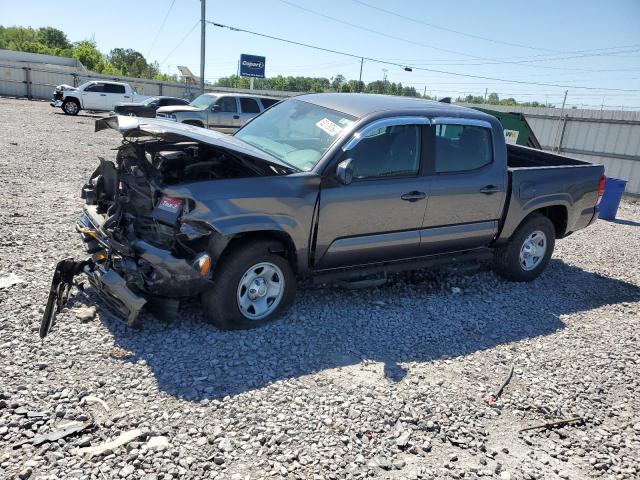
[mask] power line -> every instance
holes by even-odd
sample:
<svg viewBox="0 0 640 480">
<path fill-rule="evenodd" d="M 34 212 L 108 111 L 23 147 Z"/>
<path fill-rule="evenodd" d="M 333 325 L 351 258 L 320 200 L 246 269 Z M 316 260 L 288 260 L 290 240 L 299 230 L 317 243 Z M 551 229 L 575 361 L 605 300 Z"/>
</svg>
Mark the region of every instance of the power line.
<svg viewBox="0 0 640 480">
<path fill-rule="evenodd" d="M 390 15 L 427 26 L 436 29 L 453 33 L 471 38 L 482 40 L 494 43 L 523 48 L 533 50 L 560 53 L 567 53 L 561 51 L 549 49 L 534 47 L 516 43 L 509 42 L 493 39 L 448 28 L 433 24 L 414 18 L 403 15 L 396 12 L 372 5 L 360 0 L 352 0 L 352 1 L 365 7 L 383 12 Z"/>
<path fill-rule="evenodd" d="M 513 80 L 454 72 L 397 63 L 366 56 L 354 54 L 309 44 L 286 39 L 279 37 L 210 21 L 206 21 L 215 27 L 224 28 L 238 32 L 246 33 L 257 36 L 317 50 L 366 60 L 371 62 L 399 67 L 409 71 L 416 70 L 442 74 L 502 82 L 507 83 L 544 86 L 604 91 L 639 92 L 640 90 L 599 87 L 594 87 L 571 85 L 566 85 L 551 83 Z"/>
<path fill-rule="evenodd" d="M 197 20 L 196 22 L 183 38 L 182 38 L 165 58 L 162 62 L 159 63 L 164 64 L 171 55 L 176 51 L 178 47 L 182 45 L 182 44 L 194 30 L 200 23 L 200 20 Z"/>
<path fill-rule="evenodd" d="M 150 47 L 147 54 L 147 58 L 149 58 L 150 54 L 154 47 L 158 38 L 160 33 L 162 30 L 175 3 L 175 0 L 172 0 L 172 1 L 158 29 Z"/>
<path fill-rule="evenodd" d="M 499 40 L 494 39 L 457 30 L 430 23 L 389 10 L 376 6 L 370 4 L 362 0 L 351 0 L 354 2 L 371 9 L 383 12 L 387 14 L 436 29 L 453 33 L 471 38 L 482 40 L 494 43 L 534 50 L 566 54 L 569 53 L 582 53 L 582 51 L 570 52 L 558 50 L 548 49 L 538 47 L 534 47 L 527 45 Z M 598 50 L 605 50 L 604 48 L 602 49 L 595 49 Z"/>
<path fill-rule="evenodd" d="M 558 60 L 565 60 L 575 58 L 581 58 L 595 56 L 610 55 L 618 53 L 631 53 L 640 51 L 640 49 L 601 53 L 587 54 L 556 58 L 540 59 L 537 58 L 521 60 L 504 60 L 478 56 L 459 51 L 451 50 L 393 35 L 340 19 L 294 3 L 287 0 L 279 0 L 280 2 L 292 7 L 332 21 L 387 38 L 419 46 L 426 48 L 486 61 L 482 63 L 450 64 L 451 65 L 484 65 L 507 64 L 512 64 L 524 66 L 528 63 Z M 539 65 L 535 68 L 542 68 L 558 70 L 567 70 L 566 67 L 543 66 Z"/>
</svg>

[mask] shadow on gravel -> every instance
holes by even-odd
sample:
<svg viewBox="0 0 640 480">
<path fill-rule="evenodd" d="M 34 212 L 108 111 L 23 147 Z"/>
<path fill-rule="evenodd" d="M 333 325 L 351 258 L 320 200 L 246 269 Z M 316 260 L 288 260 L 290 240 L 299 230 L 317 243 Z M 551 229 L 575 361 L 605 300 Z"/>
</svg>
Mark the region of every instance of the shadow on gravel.
<svg viewBox="0 0 640 480">
<path fill-rule="evenodd" d="M 608 220 L 612 223 L 614 223 L 622 225 L 633 226 L 640 226 L 640 222 L 632 221 L 633 220 L 618 219 L 614 219 L 612 220 Z"/>
<path fill-rule="evenodd" d="M 133 353 L 121 361 L 144 360 L 155 376 L 160 389 L 169 394 L 190 400 L 217 399 L 263 387 L 277 380 L 294 378 L 328 369 L 355 365 L 366 359 L 385 363 L 384 373 L 390 383 L 400 381 L 407 373 L 405 362 L 424 362 L 465 355 L 501 344 L 548 335 L 565 327 L 559 316 L 593 309 L 604 305 L 640 301 L 640 287 L 580 269 L 554 259 L 543 276 L 532 283 L 522 284 L 500 281 L 492 272 L 481 272 L 470 275 L 441 275 L 418 282 L 410 274 L 378 289 L 353 291 L 333 288 L 301 288 L 294 306 L 286 317 L 264 328 L 248 331 L 222 332 L 203 322 L 198 305 L 188 306 L 181 311 L 181 319 L 167 325 L 146 314 L 146 328 L 141 331 L 127 330 L 124 321 L 104 313 L 100 316 L 120 347 Z M 358 386 L 355 375 L 346 369 L 341 374 L 349 385 Z M 462 286 L 462 294 L 449 293 L 452 284 Z"/>
</svg>

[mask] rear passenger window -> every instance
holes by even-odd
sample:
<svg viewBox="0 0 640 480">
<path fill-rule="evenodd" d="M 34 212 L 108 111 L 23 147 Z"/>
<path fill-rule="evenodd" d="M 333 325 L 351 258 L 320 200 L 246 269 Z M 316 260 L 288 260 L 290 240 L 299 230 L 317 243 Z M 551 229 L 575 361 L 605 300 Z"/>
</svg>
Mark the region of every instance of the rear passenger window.
<svg viewBox="0 0 640 480">
<path fill-rule="evenodd" d="M 229 113 L 237 113 L 237 106 L 235 97 L 222 97 L 215 103 L 220 106 L 219 111 Z"/>
<path fill-rule="evenodd" d="M 411 176 L 417 175 L 420 161 L 421 128 L 417 125 L 400 125 L 380 128 L 367 134 L 351 151 L 353 175 L 355 179 L 364 179 L 380 177 Z"/>
<path fill-rule="evenodd" d="M 492 154 L 491 130 L 483 127 L 465 125 L 445 124 L 437 124 L 435 128 L 435 173 L 449 173 L 475 170 L 491 163 L 493 159 Z"/>
<path fill-rule="evenodd" d="M 265 109 L 279 102 L 280 101 L 276 99 L 266 98 L 262 98 L 260 99 Z"/>
<path fill-rule="evenodd" d="M 110 84 L 105 84 L 104 87 L 104 92 L 109 93 L 123 94 L 125 93 L 125 89 L 124 85 Z"/>
<path fill-rule="evenodd" d="M 260 108 L 257 101 L 252 98 L 240 97 L 241 109 L 243 113 L 260 113 Z"/>
</svg>

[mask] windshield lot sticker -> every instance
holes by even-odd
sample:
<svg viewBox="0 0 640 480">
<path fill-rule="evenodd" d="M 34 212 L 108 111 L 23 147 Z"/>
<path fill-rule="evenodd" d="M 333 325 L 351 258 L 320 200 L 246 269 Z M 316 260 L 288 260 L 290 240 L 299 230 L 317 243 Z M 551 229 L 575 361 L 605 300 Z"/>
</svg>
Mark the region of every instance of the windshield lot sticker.
<svg viewBox="0 0 640 480">
<path fill-rule="evenodd" d="M 318 121 L 315 125 L 331 136 L 335 136 L 337 134 L 341 132 L 342 129 L 343 128 L 326 118 L 321 119 L 323 120 Z"/>
</svg>

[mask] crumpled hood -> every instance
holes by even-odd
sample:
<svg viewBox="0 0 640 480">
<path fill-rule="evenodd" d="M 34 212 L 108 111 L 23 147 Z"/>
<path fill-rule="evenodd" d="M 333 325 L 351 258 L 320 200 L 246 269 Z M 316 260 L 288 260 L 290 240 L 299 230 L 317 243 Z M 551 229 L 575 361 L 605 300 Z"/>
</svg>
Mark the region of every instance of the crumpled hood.
<svg viewBox="0 0 640 480">
<path fill-rule="evenodd" d="M 61 85 L 57 85 L 55 88 L 56 91 L 72 91 L 77 90 L 77 88 L 66 84 L 59 84 Z"/>
<path fill-rule="evenodd" d="M 156 111 L 159 113 L 166 113 L 183 112 L 187 112 L 202 111 L 202 109 L 198 108 L 188 105 L 177 105 L 173 106 L 167 106 L 161 107 Z"/>
<path fill-rule="evenodd" d="M 206 129 L 186 124 L 159 119 L 136 117 L 118 115 L 96 120 L 95 127 L 96 132 L 109 128 L 120 131 L 124 138 L 146 137 L 150 136 L 161 138 L 166 141 L 196 141 L 216 146 L 226 150 L 246 155 L 273 165 L 292 169 L 290 165 L 281 162 L 276 158 L 232 136 Z"/>
</svg>

